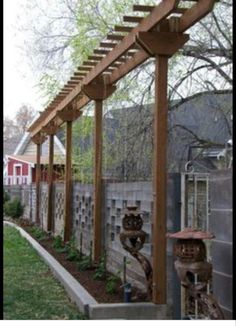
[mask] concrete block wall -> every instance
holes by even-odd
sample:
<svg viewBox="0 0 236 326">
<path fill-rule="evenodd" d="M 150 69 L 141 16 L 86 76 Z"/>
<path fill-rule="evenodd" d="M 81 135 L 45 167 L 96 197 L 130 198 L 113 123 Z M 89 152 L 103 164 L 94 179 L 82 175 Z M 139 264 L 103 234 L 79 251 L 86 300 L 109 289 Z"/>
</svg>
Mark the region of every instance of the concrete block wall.
<svg viewBox="0 0 236 326">
<path fill-rule="evenodd" d="M 105 218 L 106 222 L 103 235 L 107 256 L 107 260 L 108 270 L 114 273 L 118 271 L 122 271 L 123 261 L 123 257 L 126 256 L 129 263 L 127 266 L 127 280 L 131 282 L 133 285 L 145 290 L 146 288 L 145 283 L 145 275 L 140 265 L 128 252 L 124 250 L 120 242 L 120 234 L 123 230 L 122 225 L 122 219 L 124 215 L 124 209 L 128 206 L 138 206 L 141 211 L 144 218 L 143 230 L 148 234 L 145 243 L 144 248 L 139 252 L 146 256 L 151 261 L 151 223 L 150 223 L 152 208 L 152 186 L 150 182 L 133 182 L 131 183 L 107 183 L 105 189 Z"/>
<path fill-rule="evenodd" d="M 107 254 L 108 270 L 115 273 L 123 268 L 123 257 L 126 256 L 129 263 L 127 266 L 127 280 L 142 290 L 146 290 L 146 281 L 144 272 L 139 264 L 128 252 L 124 250 L 120 242 L 119 236 L 122 231 L 122 219 L 124 215 L 124 207 L 135 205 L 139 207 L 144 224 L 142 229 L 148 234 L 143 249 L 139 252 L 146 256 L 152 264 L 152 223 L 153 201 L 152 182 L 134 182 L 130 183 L 107 183 L 105 189 L 105 203 L 104 205 L 106 222 L 103 236 Z M 178 230 L 180 225 L 180 175 L 172 173 L 168 174 L 167 193 L 167 232 L 174 232 Z M 168 303 L 171 307 L 174 300 L 175 302 L 180 295 L 180 286 L 172 284 L 176 278 L 173 261 L 173 247 L 171 242 L 167 240 L 167 293 Z M 174 307 L 172 311 L 174 313 Z"/>
<path fill-rule="evenodd" d="M 220 305 L 226 319 L 233 319 L 232 310 L 233 289 L 232 262 L 233 259 L 232 254 L 232 241 L 233 237 L 232 232 L 232 227 L 233 223 L 232 218 L 232 170 L 221 170 L 210 174 L 210 204 L 211 212 L 209 220 L 209 229 L 214 233 L 215 237 L 212 242 L 211 254 L 213 267 L 213 294 Z"/>
<path fill-rule="evenodd" d="M 133 182 L 131 183 L 104 183 L 103 188 L 104 193 L 103 214 L 103 219 L 104 223 L 102 227 L 103 233 L 103 242 L 107 255 L 107 266 L 108 270 L 114 273 L 120 271 L 122 277 L 123 261 L 123 257 L 126 256 L 128 261 L 127 270 L 127 279 L 135 286 L 146 291 L 146 281 L 144 273 L 139 263 L 127 252 L 122 247 L 119 236 L 122 231 L 122 220 L 126 206 L 135 205 L 139 207 L 144 222 L 143 229 L 147 234 L 146 242 L 141 252 L 152 262 L 152 223 L 153 199 L 152 182 Z M 81 232 L 83 236 L 83 254 L 89 254 L 89 250 L 90 242 L 93 238 L 93 186 L 83 184 L 73 183 L 73 204 L 72 208 L 73 220 L 73 230 L 79 247 Z M 179 210 L 180 185 L 176 181 L 176 174 L 168 174 L 167 216 L 167 232 L 178 231 L 177 223 L 180 219 Z M 53 190 L 54 214 L 54 235 L 63 235 L 64 219 L 64 183 L 56 183 Z M 171 307 L 177 291 L 173 285 L 173 274 L 174 272 L 172 250 L 172 245 L 167 240 L 167 295 L 169 307 Z M 41 184 L 41 203 L 40 210 L 42 225 L 45 230 L 47 225 L 47 184 Z M 31 190 L 30 188 L 25 188 L 24 192 L 24 196 Z M 31 217 L 33 221 L 35 217 Z"/>
<path fill-rule="evenodd" d="M 41 195 L 40 202 L 40 219 L 41 227 L 45 230 L 47 230 L 47 226 L 48 202 L 48 187 L 47 183 L 43 182 L 40 185 L 40 197 Z"/>
<path fill-rule="evenodd" d="M 15 186 L 4 185 L 4 189 L 7 191 L 10 196 L 11 199 L 16 198 L 17 198 L 21 199 L 21 195 L 22 187 L 21 185 L 13 185 Z"/>
<path fill-rule="evenodd" d="M 21 196 L 21 203 L 22 203 L 24 207 L 24 211 L 23 216 L 25 219 L 30 219 L 31 221 L 32 217 L 32 197 L 33 192 L 32 189 L 32 185 L 24 185 L 26 186 L 22 187 Z"/>
<path fill-rule="evenodd" d="M 53 188 L 53 198 L 54 198 L 53 203 L 53 207 L 54 225 L 54 234 L 57 235 L 63 236 L 64 224 L 64 183 L 54 183 Z"/>
<path fill-rule="evenodd" d="M 93 199 L 93 185 L 89 184 L 84 184 L 74 183 L 73 186 L 73 230 L 75 237 L 77 241 L 78 249 L 80 246 L 81 236 L 82 238 L 82 253 L 88 255 L 90 251 L 90 243 L 93 238 L 93 210 L 94 206 Z"/>
</svg>

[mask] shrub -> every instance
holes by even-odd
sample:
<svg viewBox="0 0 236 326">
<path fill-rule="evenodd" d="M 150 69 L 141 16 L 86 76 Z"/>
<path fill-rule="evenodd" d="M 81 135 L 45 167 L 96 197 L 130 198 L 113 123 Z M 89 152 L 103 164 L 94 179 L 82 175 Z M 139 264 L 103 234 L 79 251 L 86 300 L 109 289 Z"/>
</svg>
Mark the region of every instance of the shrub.
<svg viewBox="0 0 236 326">
<path fill-rule="evenodd" d="M 10 200 L 10 196 L 8 192 L 5 190 L 4 189 L 3 196 L 3 203 L 4 203 Z"/>
<path fill-rule="evenodd" d="M 18 198 L 14 198 L 14 199 L 6 201 L 4 204 L 4 213 L 8 216 L 14 218 L 18 218 L 23 215 L 24 208 L 21 203 L 19 199 Z"/>
</svg>

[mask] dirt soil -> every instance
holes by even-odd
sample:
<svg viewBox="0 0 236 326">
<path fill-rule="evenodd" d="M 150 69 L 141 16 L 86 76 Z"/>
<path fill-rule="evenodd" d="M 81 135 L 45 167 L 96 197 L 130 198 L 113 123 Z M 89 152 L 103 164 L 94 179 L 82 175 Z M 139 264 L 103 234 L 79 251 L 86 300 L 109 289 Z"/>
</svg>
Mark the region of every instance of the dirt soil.
<svg viewBox="0 0 236 326">
<path fill-rule="evenodd" d="M 28 221 L 20 219 L 17 223 L 22 228 L 27 232 L 49 252 L 69 273 L 90 293 L 95 299 L 98 303 L 113 303 L 124 302 L 124 294 L 122 286 L 122 281 L 118 284 L 116 293 L 110 294 L 106 292 L 106 284 L 107 280 L 96 280 L 93 278 L 95 271 L 95 267 L 88 269 L 84 271 L 79 271 L 77 266 L 77 262 L 73 261 L 69 261 L 66 259 L 67 253 L 60 253 L 55 250 L 52 245 L 53 243 L 53 237 L 48 237 L 47 239 L 39 240 L 29 231 L 32 226 Z M 140 302 L 147 301 L 146 295 L 138 290 L 137 288 L 132 287 L 132 293 L 131 302 Z M 107 273 L 107 278 L 113 274 Z"/>
</svg>

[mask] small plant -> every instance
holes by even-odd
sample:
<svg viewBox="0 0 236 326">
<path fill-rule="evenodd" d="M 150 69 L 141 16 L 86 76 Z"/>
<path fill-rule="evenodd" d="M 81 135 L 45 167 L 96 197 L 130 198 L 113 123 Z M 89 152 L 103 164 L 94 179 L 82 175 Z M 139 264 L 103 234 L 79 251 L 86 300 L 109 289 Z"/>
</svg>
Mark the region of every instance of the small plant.
<svg viewBox="0 0 236 326">
<path fill-rule="evenodd" d="M 97 268 L 96 269 L 95 273 L 93 277 L 96 280 L 102 280 L 106 278 L 106 253 L 104 253 L 101 257 Z"/>
<path fill-rule="evenodd" d="M 92 257 L 92 241 L 90 241 L 89 255 L 88 256 L 84 256 L 80 257 L 80 260 L 78 264 L 78 269 L 81 271 L 93 268 Z"/>
<path fill-rule="evenodd" d="M 70 248 L 68 252 L 68 254 L 66 258 L 67 260 L 72 261 L 78 261 L 80 260 L 80 256 L 78 250 L 73 248 Z"/>
<path fill-rule="evenodd" d="M 111 275 L 108 279 L 106 283 L 106 292 L 110 294 L 115 294 L 117 291 L 118 284 L 120 280 L 120 271 L 118 271 L 116 275 Z"/>
<path fill-rule="evenodd" d="M 17 198 L 15 198 L 11 200 L 7 200 L 4 204 L 4 213 L 8 216 L 12 217 L 13 218 L 18 218 L 22 216 L 24 209 L 24 208 L 19 199 Z"/>
<path fill-rule="evenodd" d="M 81 257 L 79 251 L 77 250 L 75 237 L 74 235 L 66 245 L 66 251 L 68 254 L 66 258 L 67 260 L 72 261 L 76 261 L 80 260 Z"/>
<path fill-rule="evenodd" d="M 90 258 L 90 256 L 83 256 L 79 262 L 78 263 L 78 268 L 80 271 L 84 271 L 93 267 L 92 262 Z"/>
<path fill-rule="evenodd" d="M 52 245 L 54 249 L 58 252 L 67 252 L 67 248 L 65 246 L 64 242 L 62 238 L 62 236 L 58 235 L 53 238 L 53 243 Z"/>
<path fill-rule="evenodd" d="M 46 232 L 39 227 L 38 226 L 34 226 L 29 229 L 30 232 L 36 239 L 41 240 L 46 239 L 47 237 L 47 236 Z"/>
</svg>

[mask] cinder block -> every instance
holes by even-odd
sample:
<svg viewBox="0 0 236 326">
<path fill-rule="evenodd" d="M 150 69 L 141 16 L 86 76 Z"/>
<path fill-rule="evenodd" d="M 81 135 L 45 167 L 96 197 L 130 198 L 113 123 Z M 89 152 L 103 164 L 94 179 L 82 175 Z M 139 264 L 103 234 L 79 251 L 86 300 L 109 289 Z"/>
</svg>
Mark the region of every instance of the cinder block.
<svg viewBox="0 0 236 326">
<path fill-rule="evenodd" d="M 228 243 L 218 242 L 213 240 L 212 243 L 211 253 L 212 259 L 213 268 L 217 271 L 223 273 L 230 275 L 232 275 L 232 244 Z"/>
<path fill-rule="evenodd" d="M 210 196 L 211 208 L 216 209 L 232 208 L 232 172 L 227 170 L 227 171 L 222 170 L 224 171 L 218 171 L 214 173 L 211 173 L 210 178 Z"/>
<path fill-rule="evenodd" d="M 228 309 L 232 311 L 232 300 L 233 290 L 232 277 L 229 277 L 216 273 L 213 270 L 213 295 L 219 304 Z"/>
<path fill-rule="evenodd" d="M 232 242 L 232 211 L 212 210 L 211 209 L 211 214 L 209 220 L 209 230 L 214 233 L 215 236 L 217 240 Z"/>
</svg>

